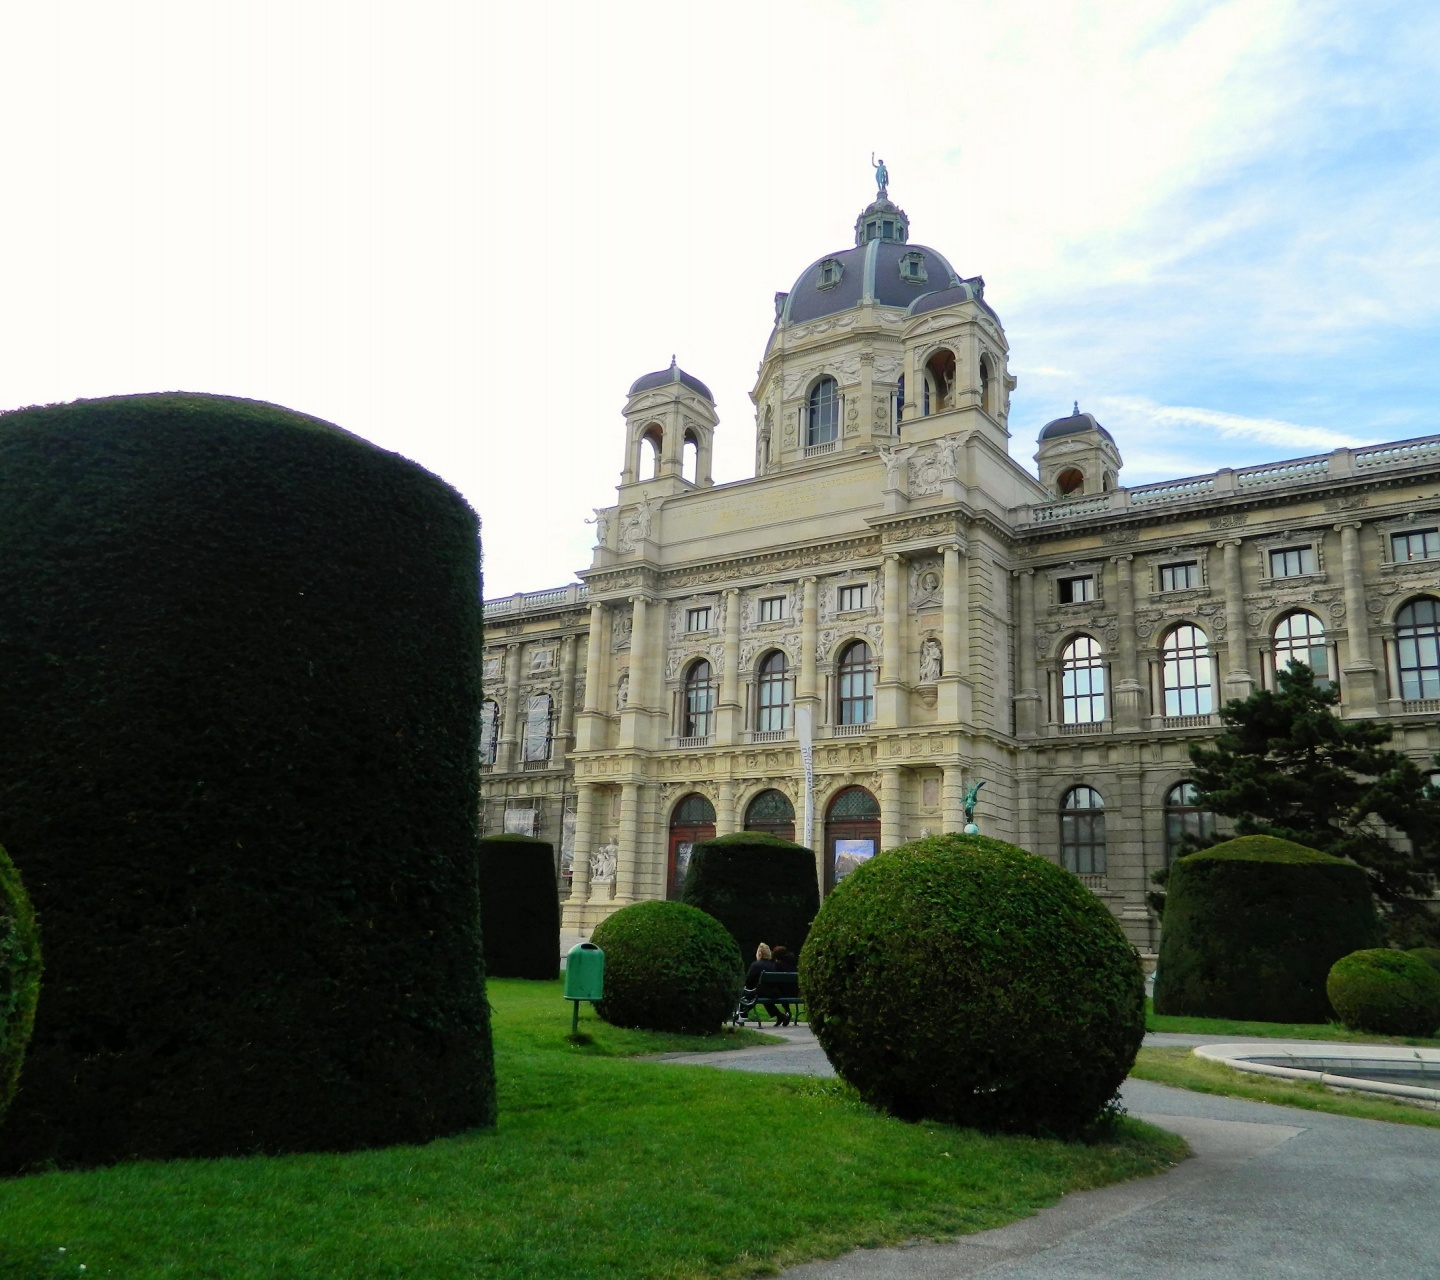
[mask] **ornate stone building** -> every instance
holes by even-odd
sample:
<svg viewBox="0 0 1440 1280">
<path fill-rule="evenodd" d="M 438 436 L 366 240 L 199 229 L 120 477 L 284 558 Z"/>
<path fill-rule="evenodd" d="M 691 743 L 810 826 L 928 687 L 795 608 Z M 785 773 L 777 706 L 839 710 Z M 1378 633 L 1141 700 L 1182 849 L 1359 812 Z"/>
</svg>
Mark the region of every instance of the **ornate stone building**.
<svg viewBox="0 0 1440 1280">
<path fill-rule="evenodd" d="M 806 839 L 807 811 L 818 876 L 826 888 L 868 854 L 923 834 L 960 829 L 964 788 L 981 779 L 980 828 L 1066 865 L 1107 903 L 1143 952 L 1157 941 L 1144 893 L 1182 832 L 1209 824 L 1187 793 L 1187 745 L 1215 731 L 1219 704 L 1272 681 L 1276 666 L 1300 656 L 1341 688 L 1345 716 L 1384 716 L 1398 726 L 1397 745 L 1426 760 L 1440 742 L 1440 435 L 1126 488 L 1118 445 L 1092 415 L 1077 410 L 1040 430 L 1035 476 L 1010 459 L 1008 341 L 979 278 L 962 279 L 939 251 L 910 241 L 908 218 L 882 193 L 856 220 L 854 246 L 817 258 L 776 301 L 775 322 L 755 384 L 755 476 L 717 486 L 709 474 L 717 414 L 706 385 L 674 365 L 633 382 L 624 408 L 624 464 L 615 505 L 597 510 L 595 559 L 578 584 L 487 602 L 482 786 L 486 829 L 535 832 L 557 843 L 567 945 L 622 903 L 674 894 L 692 841 L 748 827 Z M 805 723 L 814 755 L 806 787 Z"/>
</svg>

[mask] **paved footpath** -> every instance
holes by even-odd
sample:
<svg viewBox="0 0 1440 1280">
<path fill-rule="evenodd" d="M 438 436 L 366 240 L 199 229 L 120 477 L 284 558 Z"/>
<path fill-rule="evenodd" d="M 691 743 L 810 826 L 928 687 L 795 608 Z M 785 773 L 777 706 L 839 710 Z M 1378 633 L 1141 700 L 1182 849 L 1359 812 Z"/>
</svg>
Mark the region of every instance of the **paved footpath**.
<svg viewBox="0 0 1440 1280">
<path fill-rule="evenodd" d="M 995 1280 L 1405 1280 L 1440 1280 L 1440 1131 L 1221 1098 L 1130 1079 L 1121 1094 L 1129 1113 L 1185 1136 L 1195 1155 L 1170 1172 L 1089 1192 L 1073 1193 L 1048 1210 L 1009 1226 L 942 1243 L 857 1251 L 837 1259 L 798 1266 L 783 1273 L 794 1280 L 941 1280 L 980 1276 Z M 670 1056 L 669 1060 L 743 1070 L 832 1076 L 833 1072 L 807 1028 L 782 1030 L 787 1044 L 714 1054 Z M 1216 1037 L 1150 1036 L 1146 1044 L 1191 1044 Z"/>
</svg>

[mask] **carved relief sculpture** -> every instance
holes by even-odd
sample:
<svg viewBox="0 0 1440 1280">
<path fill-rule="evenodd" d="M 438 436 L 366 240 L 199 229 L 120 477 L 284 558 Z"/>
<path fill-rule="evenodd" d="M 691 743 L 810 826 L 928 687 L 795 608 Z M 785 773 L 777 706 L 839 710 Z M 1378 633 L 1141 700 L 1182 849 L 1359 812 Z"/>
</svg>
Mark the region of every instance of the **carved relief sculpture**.
<svg viewBox="0 0 1440 1280">
<path fill-rule="evenodd" d="M 919 683 L 924 684 L 932 684 L 939 680 L 942 666 L 942 648 L 939 640 L 931 635 L 922 642 L 920 653 Z"/>
</svg>

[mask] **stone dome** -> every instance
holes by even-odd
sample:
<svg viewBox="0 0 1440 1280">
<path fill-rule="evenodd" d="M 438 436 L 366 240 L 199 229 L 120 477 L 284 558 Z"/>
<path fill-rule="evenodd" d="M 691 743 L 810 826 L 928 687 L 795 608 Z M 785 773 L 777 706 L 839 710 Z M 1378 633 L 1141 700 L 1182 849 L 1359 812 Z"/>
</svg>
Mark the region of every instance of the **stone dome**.
<svg viewBox="0 0 1440 1280">
<path fill-rule="evenodd" d="M 643 375 L 631 384 L 628 394 L 632 396 L 643 391 L 678 383 L 698 393 L 713 404 L 714 400 L 712 393 L 702 381 L 680 368 L 673 357 L 669 368 Z"/>
<path fill-rule="evenodd" d="M 1038 437 L 1039 443 L 1088 432 L 1097 432 L 1105 439 L 1114 444 L 1113 438 L 1091 413 L 1079 411 L 1077 401 L 1071 415 L 1053 420 L 1045 425 L 1041 430 Z"/>
</svg>

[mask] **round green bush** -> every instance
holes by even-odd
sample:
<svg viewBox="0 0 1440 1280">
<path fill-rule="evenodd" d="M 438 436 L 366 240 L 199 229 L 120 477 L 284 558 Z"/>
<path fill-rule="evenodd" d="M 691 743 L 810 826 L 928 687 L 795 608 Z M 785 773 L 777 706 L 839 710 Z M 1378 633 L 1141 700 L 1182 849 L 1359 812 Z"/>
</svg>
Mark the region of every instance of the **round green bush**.
<svg viewBox="0 0 1440 1280">
<path fill-rule="evenodd" d="M 559 940 L 561 920 L 552 843 L 517 834 L 505 834 L 481 838 L 479 845 L 479 872 L 482 933 L 487 976 L 547 980 L 559 976 Z"/>
<path fill-rule="evenodd" d="M 15 1100 L 0 1136 L 0 1165 L 10 1167 L 410 1144 L 494 1121 L 494 1093 L 476 874 L 480 614 L 477 518 L 457 492 L 418 466 L 324 422 L 258 402 L 182 394 L 126 397 L 17 411 L 0 416 L 0 626 L 0 837 L 24 878 L 45 932 L 47 978 Z"/>
<path fill-rule="evenodd" d="M 0 1122 L 4 1117 L 14 1093 L 32 1028 L 40 986 L 41 962 L 38 929 L 33 909 L 15 868 L 4 849 L 0 847 Z"/>
<path fill-rule="evenodd" d="M 1331 966 L 1343 955 L 1380 944 L 1381 935 L 1367 873 L 1359 866 L 1292 842 L 1268 836 L 1245 836 L 1179 858 L 1170 870 L 1154 994 L 1154 1008 L 1158 1014 L 1297 1023 L 1323 1023 L 1333 1016 L 1325 985 Z"/>
<path fill-rule="evenodd" d="M 798 956 L 820 905 L 815 856 L 811 850 L 793 842 L 761 832 L 746 831 L 695 843 L 679 899 L 712 915 L 727 928 L 746 960 L 753 958 L 760 943 L 783 944 Z"/>
<path fill-rule="evenodd" d="M 615 1025 L 689 1034 L 709 1034 L 717 1031 L 735 1008 L 744 976 L 738 946 L 722 925 L 708 914 L 679 902 L 653 901 L 625 906 L 601 922 L 590 939 L 604 951 L 604 999 L 595 1005 L 600 1018 Z"/>
<path fill-rule="evenodd" d="M 1327 989 L 1330 1001 L 1346 1027 L 1357 1031 L 1409 1037 L 1429 1037 L 1440 1027 L 1440 973 L 1414 954 L 1381 948 L 1357 951 L 1338 960 L 1328 974 Z"/>
<path fill-rule="evenodd" d="M 1013 845 L 981 836 L 945 835 L 915 841 L 874 858 L 848 875 L 822 905 L 801 958 L 800 982 L 813 1030 L 834 1068 L 871 1104 L 906 1119 L 931 1119 L 990 1130 L 1073 1136 L 1099 1118 L 1132 1066 L 1144 1033 L 1144 979 L 1138 958 L 1108 909 L 1070 873 Z"/>
<path fill-rule="evenodd" d="M 1422 947 L 1409 950 L 1408 954 L 1416 957 L 1428 964 L 1438 972 L 1440 972 L 1440 948 L 1430 947 Z"/>
</svg>

